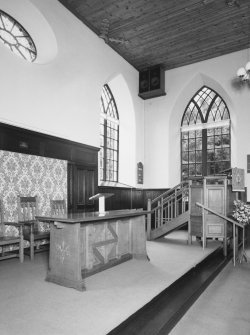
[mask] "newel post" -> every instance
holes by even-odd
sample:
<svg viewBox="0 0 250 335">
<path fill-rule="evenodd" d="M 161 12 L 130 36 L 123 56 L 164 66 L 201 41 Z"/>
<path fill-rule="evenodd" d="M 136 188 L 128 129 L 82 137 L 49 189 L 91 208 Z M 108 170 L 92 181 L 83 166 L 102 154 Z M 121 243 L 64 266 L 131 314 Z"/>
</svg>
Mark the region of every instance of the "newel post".
<svg viewBox="0 0 250 335">
<path fill-rule="evenodd" d="M 150 240 L 151 232 L 151 199 L 148 199 L 147 206 L 147 212 L 148 210 L 147 219 L 147 240 Z"/>
<path fill-rule="evenodd" d="M 177 216 L 177 189 L 175 189 L 174 198 L 174 218 L 178 217 Z"/>
<path fill-rule="evenodd" d="M 189 180 L 188 183 L 188 205 L 187 203 L 188 207 L 188 244 L 191 245 L 192 243 L 191 226 L 191 201 L 192 201 L 191 197 L 192 193 L 191 195 L 191 190 L 192 180 Z"/>
</svg>

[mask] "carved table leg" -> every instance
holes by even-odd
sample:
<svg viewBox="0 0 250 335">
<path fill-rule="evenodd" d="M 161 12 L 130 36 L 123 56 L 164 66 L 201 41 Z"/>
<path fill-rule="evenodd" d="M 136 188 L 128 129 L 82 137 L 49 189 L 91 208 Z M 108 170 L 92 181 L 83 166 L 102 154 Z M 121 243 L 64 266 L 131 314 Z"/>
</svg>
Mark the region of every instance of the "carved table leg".
<svg viewBox="0 0 250 335">
<path fill-rule="evenodd" d="M 143 214 L 142 216 L 138 216 L 133 218 L 130 222 L 131 232 L 132 236 L 131 241 L 132 239 L 132 252 L 133 258 L 146 260 L 148 259 L 146 247 L 146 242 L 145 221 L 145 217 Z"/>
<path fill-rule="evenodd" d="M 51 226 L 50 237 L 50 247 L 49 266 L 49 270 L 47 275 L 46 280 L 64 286 L 74 288 L 80 291 L 86 290 L 84 280 L 81 273 L 81 244 L 80 227 L 80 223 L 72 224 L 62 223 L 58 222 L 54 222 Z"/>
</svg>

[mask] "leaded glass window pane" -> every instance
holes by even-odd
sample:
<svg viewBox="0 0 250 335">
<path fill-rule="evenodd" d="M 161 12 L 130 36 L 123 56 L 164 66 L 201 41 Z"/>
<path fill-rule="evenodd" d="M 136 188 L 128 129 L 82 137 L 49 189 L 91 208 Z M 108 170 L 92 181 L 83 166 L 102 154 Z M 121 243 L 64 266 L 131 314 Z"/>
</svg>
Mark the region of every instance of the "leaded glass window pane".
<svg viewBox="0 0 250 335">
<path fill-rule="evenodd" d="M 32 62 L 36 59 L 37 53 L 35 45 L 31 37 L 25 29 L 16 20 L 6 13 L 0 10 L 0 41 L 14 53 L 19 56 L 27 60 L 28 61 Z"/>
<path fill-rule="evenodd" d="M 202 134 L 200 130 L 192 130 L 194 131 L 184 132 L 182 134 L 182 172 L 183 178 L 187 178 L 188 176 L 192 176 L 201 175 L 202 165 L 201 166 L 202 158 L 202 148 L 201 143 L 202 137 L 201 139 Z"/>
<path fill-rule="evenodd" d="M 204 86 L 191 100 L 185 110 L 182 120 L 182 127 L 185 127 L 185 131 L 182 132 L 181 139 L 181 161 L 182 179 L 186 179 L 190 176 L 194 176 L 207 175 L 219 173 L 229 168 L 231 164 L 230 122 L 228 126 L 217 127 L 215 123 L 225 120 L 230 120 L 230 117 L 228 109 L 224 101 L 216 92 L 209 88 Z M 187 127 L 201 124 L 209 123 L 209 128 L 205 127 L 200 127 L 196 130 L 190 129 L 189 131 Z"/>
<path fill-rule="evenodd" d="M 119 154 L 119 119 L 118 112 L 114 98 L 108 85 L 104 85 L 102 92 L 101 99 L 101 109 L 100 132 L 100 144 L 101 148 L 100 163 L 100 174 L 101 180 L 106 181 L 118 181 L 118 160 Z"/>
</svg>

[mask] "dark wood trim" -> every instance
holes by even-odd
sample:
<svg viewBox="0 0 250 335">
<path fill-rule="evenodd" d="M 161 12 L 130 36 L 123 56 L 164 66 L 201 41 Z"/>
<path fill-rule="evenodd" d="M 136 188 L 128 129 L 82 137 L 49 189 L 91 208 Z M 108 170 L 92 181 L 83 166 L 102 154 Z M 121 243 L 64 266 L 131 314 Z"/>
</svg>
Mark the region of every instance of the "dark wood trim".
<svg viewBox="0 0 250 335">
<path fill-rule="evenodd" d="M 156 198 L 159 195 L 163 193 L 168 190 L 168 188 L 160 189 L 159 188 L 153 189 L 146 189 L 131 187 L 132 188 L 124 187 L 100 186 L 98 186 L 98 193 L 110 193 L 115 194 L 111 197 L 106 199 L 105 207 L 107 211 L 112 210 L 128 209 L 137 208 L 143 208 L 145 211 L 147 208 L 147 200 Z"/>
<path fill-rule="evenodd" d="M 44 157 L 64 160 L 68 161 L 68 174 L 67 178 L 68 190 L 68 210 L 70 211 L 75 210 L 77 201 L 77 184 L 76 186 L 77 173 L 76 169 L 78 166 L 92 173 L 92 179 L 87 181 L 85 185 L 81 185 L 84 190 L 87 189 L 92 181 L 94 186 L 93 195 L 96 193 L 98 182 L 98 154 L 99 148 L 91 146 L 61 138 L 14 126 L 2 123 L 0 123 L 0 150 L 15 152 L 24 154 L 35 155 Z"/>
<path fill-rule="evenodd" d="M 99 148 L 62 138 L 38 132 L 3 123 L 0 123 L 0 149 L 3 150 L 27 154 L 59 159 L 80 163 L 89 166 L 93 166 L 97 168 L 98 164 L 98 154 Z"/>
</svg>

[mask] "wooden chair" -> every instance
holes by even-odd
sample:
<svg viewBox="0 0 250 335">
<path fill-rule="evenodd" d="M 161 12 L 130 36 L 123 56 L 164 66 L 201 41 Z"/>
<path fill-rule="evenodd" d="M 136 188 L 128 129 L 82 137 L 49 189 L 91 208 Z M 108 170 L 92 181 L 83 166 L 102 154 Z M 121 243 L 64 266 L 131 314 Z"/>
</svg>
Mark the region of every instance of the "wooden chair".
<svg viewBox="0 0 250 335">
<path fill-rule="evenodd" d="M 21 263 L 22 263 L 24 259 L 23 236 L 23 225 L 19 223 L 13 222 L 4 222 L 4 213 L 2 203 L 0 200 L 0 245 L 1 249 L 0 260 L 12 258 L 17 257 L 19 257 Z M 19 229 L 19 236 L 6 236 L 6 226 L 13 226 Z M 8 248 L 6 251 L 6 246 L 17 245 L 17 243 L 19 247 L 18 250 L 12 250 Z"/>
<path fill-rule="evenodd" d="M 66 202 L 65 200 L 51 200 L 50 203 L 51 211 L 51 215 L 56 216 L 62 216 L 67 213 Z"/>
<path fill-rule="evenodd" d="M 49 240 L 50 236 L 49 231 L 39 231 L 38 222 L 35 217 L 38 213 L 38 205 L 36 196 L 31 197 L 27 197 L 19 196 L 18 199 L 18 222 L 24 225 L 23 233 L 24 239 L 28 241 L 30 245 L 26 251 L 24 248 L 24 252 L 28 254 L 33 261 L 35 252 L 40 252 L 45 251 L 49 249 L 49 243 L 43 244 L 36 243 L 42 240 Z"/>
</svg>

